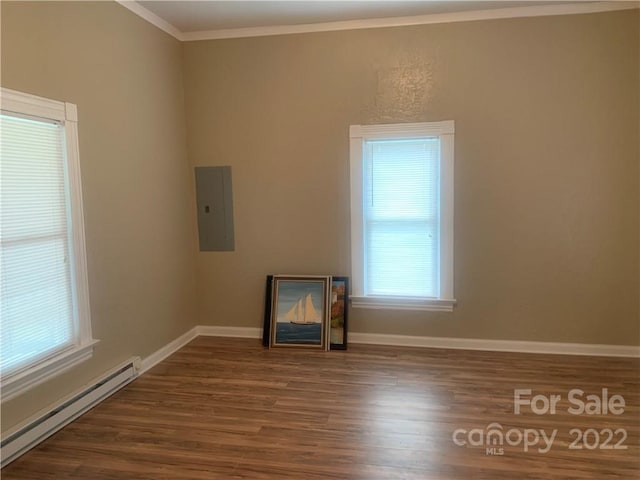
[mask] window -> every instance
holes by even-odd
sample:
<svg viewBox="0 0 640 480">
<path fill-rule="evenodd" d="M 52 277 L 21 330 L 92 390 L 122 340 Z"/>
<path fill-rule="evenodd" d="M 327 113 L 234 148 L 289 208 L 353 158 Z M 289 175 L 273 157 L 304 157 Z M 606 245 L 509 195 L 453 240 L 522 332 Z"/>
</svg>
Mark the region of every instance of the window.
<svg viewBox="0 0 640 480">
<path fill-rule="evenodd" d="M 1 266 L 0 311 L 0 376 L 3 402 L 67 369 L 91 356 L 94 343 L 91 333 L 78 150 L 76 106 L 2 88 L 1 92 L 0 133 L 0 244 Z"/>
<path fill-rule="evenodd" d="M 455 302 L 453 294 L 453 155 L 454 121 L 443 122 L 362 126 L 356 125 L 350 127 L 351 187 L 352 271 L 353 282 L 352 305 L 356 307 L 451 311 Z"/>
</svg>

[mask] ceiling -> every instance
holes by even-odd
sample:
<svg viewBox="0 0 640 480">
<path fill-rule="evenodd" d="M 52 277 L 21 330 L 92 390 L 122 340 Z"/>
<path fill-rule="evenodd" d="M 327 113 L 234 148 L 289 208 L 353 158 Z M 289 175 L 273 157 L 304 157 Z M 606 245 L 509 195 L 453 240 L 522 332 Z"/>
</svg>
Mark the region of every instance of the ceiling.
<svg viewBox="0 0 640 480">
<path fill-rule="evenodd" d="M 526 15 L 543 15 L 611 10 L 625 8 L 637 8 L 639 1 L 613 2 L 600 2 L 573 0 L 514 1 L 410 0 L 309 0 L 275 1 L 271 0 L 173 1 L 117 0 L 126 7 L 182 40 L 290 33 L 422 23 L 490 18 L 501 18 Z"/>
<path fill-rule="evenodd" d="M 137 1 L 144 7 L 160 17 L 184 33 L 188 32 L 272 26 L 311 24 L 341 21 L 448 13 L 553 3 L 548 1 L 428 1 L 421 0 L 409 1 L 334 1 L 237 1 Z"/>
</svg>

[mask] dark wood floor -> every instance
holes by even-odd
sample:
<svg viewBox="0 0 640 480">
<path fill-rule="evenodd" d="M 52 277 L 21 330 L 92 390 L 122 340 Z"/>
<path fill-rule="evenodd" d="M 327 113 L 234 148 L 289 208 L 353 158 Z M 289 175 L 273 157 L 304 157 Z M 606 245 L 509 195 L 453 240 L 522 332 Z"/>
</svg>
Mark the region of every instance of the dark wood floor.
<svg viewBox="0 0 640 480">
<path fill-rule="evenodd" d="M 16 479 L 172 479 L 351 479 L 374 480 L 413 479 L 640 479 L 640 400 L 639 359 L 606 358 L 499 353 L 354 345 L 346 352 L 321 352 L 304 350 L 264 349 L 254 340 L 200 337 L 2 471 L 3 480 Z M 506 431 L 530 429 L 559 430 L 549 453 L 540 453 L 535 446 L 524 452 L 522 445 L 504 445 L 504 455 L 487 455 L 486 446 L 456 446 L 451 438 L 456 429 L 485 429 L 495 421 Z M 603 388 L 626 399 L 623 415 L 570 415 L 567 395 L 572 388 L 581 388 L 587 394 L 600 394 Z M 532 389 L 534 394 L 561 394 L 556 415 L 514 414 L 514 392 L 516 388 Z M 626 431 L 625 449 L 570 449 L 572 429 L 610 430 L 615 434 L 608 446 L 614 446 Z M 594 446 L 595 434 L 592 430 L 586 434 L 587 446 Z M 518 440 L 517 432 L 511 432 L 512 444 Z"/>
</svg>

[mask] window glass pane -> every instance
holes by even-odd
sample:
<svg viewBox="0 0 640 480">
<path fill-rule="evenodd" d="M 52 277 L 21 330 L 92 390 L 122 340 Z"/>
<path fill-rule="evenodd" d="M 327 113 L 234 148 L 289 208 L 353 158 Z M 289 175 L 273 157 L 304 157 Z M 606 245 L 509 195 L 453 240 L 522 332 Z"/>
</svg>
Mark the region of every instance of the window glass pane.
<svg viewBox="0 0 640 480">
<path fill-rule="evenodd" d="M 0 124 L 2 143 L 0 152 L 1 156 L 2 214 L 2 241 L 28 236 L 38 236 L 54 234 L 66 234 L 67 229 L 64 160 L 63 152 L 64 130 L 61 125 L 1 115 Z"/>
<path fill-rule="evenodd" d="M 437 297 L 439 293 L 438 289 L 439 271 L 437 249 L 437 225 L 415 222 L 373 222 L 367 225 L 366 252 L 366 275 L 367 293 L 371 295 L 416 296 Z"/>
<path fill-rule="evenodd" d="M 439 174 L 439 138 L 429 139 L 381 141 L 372 141 L 366 142 L 365 170 L 368 177 L 365 190 L 365 200 L 368 216 L 377 220 L 392 219 L 409 219 L 434 220 L 438 216 Z"/>
<path fill-rule="evenodd" d="M 1 251 L 0 364 L 3 375 L 29 365 L 38 359 L 73 343 L 75 338 L 69 250 L 68 223 L 65 183 L 64 128 L 57 124 L 4 115 L 0 115 L 1 202 Z"/>
</svg>

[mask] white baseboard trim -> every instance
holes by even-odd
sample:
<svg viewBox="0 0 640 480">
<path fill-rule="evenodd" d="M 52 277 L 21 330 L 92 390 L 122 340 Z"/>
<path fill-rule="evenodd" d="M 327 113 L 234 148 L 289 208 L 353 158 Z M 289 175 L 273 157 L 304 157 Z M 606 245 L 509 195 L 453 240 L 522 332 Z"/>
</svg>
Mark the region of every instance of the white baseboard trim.
<svg viewBox="0 0 640 480">
<path fill-rule="evenodd" d="M 350 343 L 437 348 L 526 353 L 533 353 L 621 357 L 640 357 L 640 346 L 608 345 L 527 341 L 497 340 L 462 338 L 413 336 L 376 334 L 350 332 L 349 337 Z"/>
<path fill-rule="evenodd" d="M 198 335 L 207 336 L 231 337 L 246 338 L 262 338 L 262 328 L 244 327 L 213 326 L 197 326 L 196 329 Z"/>
<path fill-rule="evenodd" d="M 140 366 L 139 375 L 144 373 L 177 351 L 199 336 L 237 337 L 238 338 L 262 338 L 262 328 L 237 327 L 219 326 L 196 326 L 191 329 L 172 341 L 168 344 L 143 359 Z"/>
<path fill-rule="evenodd" d="M 168 357 L 187 344 L 198 336 L 198 327 L 193 327 L 193 328 L 163 347 L 143 359 L 139 370 L 139 374 L 142 374 Z"/>
<path fill-rule="evenodd" d="M 262 334 L 262 328 L 256 328 L 217 326 L 196 326 L 191 329 L 172 341 L 168 344 L 143 359 L 140 366 L 139 375 L 144 373 L 180 349 L 199 336 L 237 337 L 240 338 L 261 338 Z"/>
<path fill-rule="evenodd" d="M 530 341 L 476 339 L 470 338 L 436 337 L 394 335 L 349 332 L 349 343 L 437 348 L 475 350 L 526 353 L 624 357 L 640 358 L 640 346 L 567 343 Z M 262 329 L 249 327 L 207 326 L 200 325 L 194 328 L 197 335 L 210 336 L 248 338 L 262 338 Z"/>
</svg>

